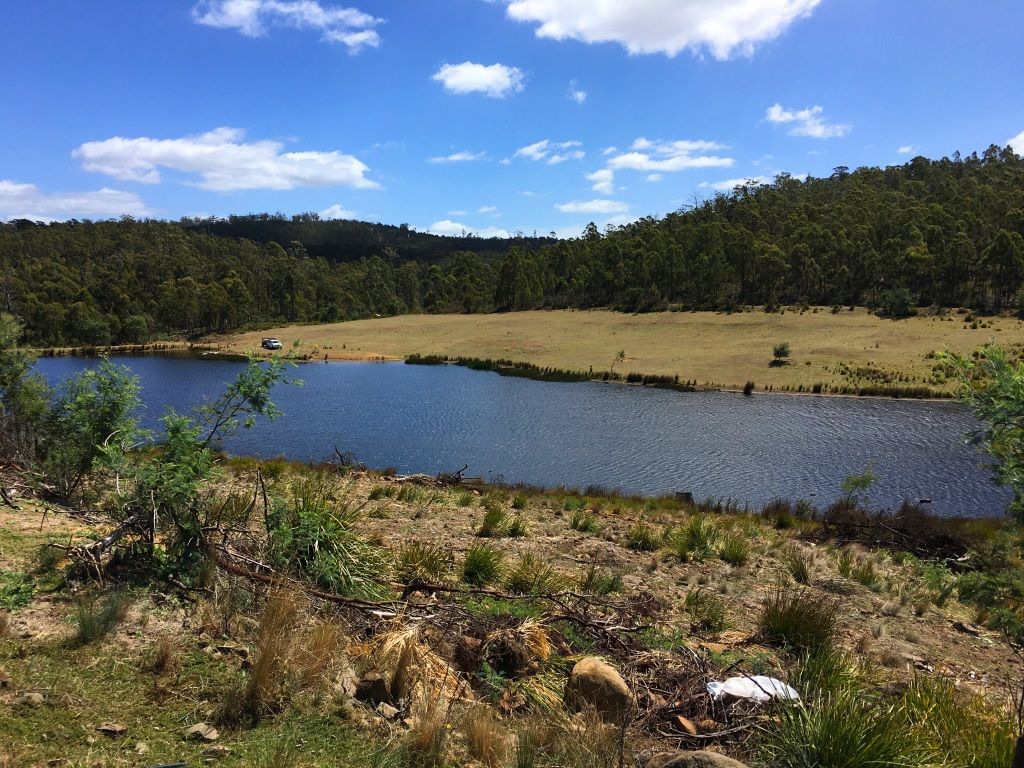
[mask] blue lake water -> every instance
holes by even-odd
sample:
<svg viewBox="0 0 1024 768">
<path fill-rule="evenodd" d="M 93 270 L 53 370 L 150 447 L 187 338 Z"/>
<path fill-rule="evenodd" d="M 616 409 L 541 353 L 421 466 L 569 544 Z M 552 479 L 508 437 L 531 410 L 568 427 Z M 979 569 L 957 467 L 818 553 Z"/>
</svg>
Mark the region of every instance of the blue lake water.
<svg viewBox="0 0 1024 768">
<path fill-rule="evenodd" d="M 978 425 L 963 406 L 955 403 L 775 395 L 744 396 L 730 393 L 682 393 L 615 384 L 539 382 L 450 366 L 411 366 L 400 363 L 303 364 L 291 372 L 305 385 L 279 387 L 273 398 L 285 416 L 233 437 L 224 447 L 229 453 L 317 461 L 332 458 L 335 446 L 374 468 L 394 467 L 403 473 L 453 471 L 468 463 L 468 475 L 547 486 L 584 487 L 593 484 L 632 493 L 658 494 L 689 490 L 698 499 L 715 497 L 758 506 L 775 497 L 808 498 L 822 505 L 838 496 L 842 480 L 872 464 L 878 480 L 869 497 L 873 506 L 895 506 L 905 499 L 929 498 L 936 514 L 977 516 L 1002 514 L 1011 495 L 993 483 L 983 455 L 965 444 L 963 435 Z M 146 405 L 141 419 L 151 429 L 168 406 L 184 412 L 205 398 L 215 397 L 243 366 L 236 362 L 155 356 L 114 358 L 140 376 Z M 97 363 L 95 359 L 43 358 L 37 366 L 53 382 Z"/>
</svg>

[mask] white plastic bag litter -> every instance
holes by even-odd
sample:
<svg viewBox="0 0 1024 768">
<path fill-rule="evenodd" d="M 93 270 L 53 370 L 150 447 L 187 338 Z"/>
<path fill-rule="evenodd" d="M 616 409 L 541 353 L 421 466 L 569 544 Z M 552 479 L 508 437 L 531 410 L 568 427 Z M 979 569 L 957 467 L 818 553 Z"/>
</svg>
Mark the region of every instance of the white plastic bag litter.
<svg viewBox="0 0 1024 768">
<path fill-rule="evenodd" d="M 723 682 L 709 682 L 706 687 L 713 700 L 718 700 L 727 695 L 739 698 L 745 698 L 760 702 L 764 702 L 774 698 L 782 700 L 798 701 L 800 697 L 796 690 L 780 680 L 770 677 L 758 675 L 754 676 L 733 677 Z"/>
</svg>

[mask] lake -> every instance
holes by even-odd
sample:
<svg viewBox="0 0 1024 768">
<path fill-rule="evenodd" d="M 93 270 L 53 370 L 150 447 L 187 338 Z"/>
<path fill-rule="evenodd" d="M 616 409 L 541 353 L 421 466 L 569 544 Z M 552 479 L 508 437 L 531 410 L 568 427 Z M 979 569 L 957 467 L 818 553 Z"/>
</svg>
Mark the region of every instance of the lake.
<svg viewBox="0 0 1024 768">
<path fill-rule="evenodd" d="M 455 471 L 468 464 L 467 475 L 514 483 L 582 488 L 591 485 L 648 495 L 687 491 L 699 499 L 718 497 L 758 506 L 776 497 L 807 498 L 822 506 L 838 496 L 843 479 L 872 465 L 879 480 L 869 493 L 872 506 L 894 506 L 906 499 L 928 498 L 936 515 L 1001 515 L 1012 496 L 993 483 L 983 455 L 964 443 L 963 435 L 978 425 L 959 403 L 755 394 L 752 398 L 730 393 L 684 393 L 617 384 L 540 382 L 451 366 L 412 366 L 399 363 L 306 363 L 291 372 L 305 384 L 279 387 L 273 398 L 285 416 L 233 437 L 224 448 L 234 454 L 319 461 L 333 457 L 335 445 L 372 468 L 396 467 L 401 473 Z M 205 398 L 214 398 L 244 365 L 237 362 L 154 356 L 113 358 L 140 376 L 146 405 L 140 419 L 151 429 L 168 406 L 184 412 Z M 55 382 L 99 361 L 79 358 L 42 358 L 37 367 Z"/>
</svg>

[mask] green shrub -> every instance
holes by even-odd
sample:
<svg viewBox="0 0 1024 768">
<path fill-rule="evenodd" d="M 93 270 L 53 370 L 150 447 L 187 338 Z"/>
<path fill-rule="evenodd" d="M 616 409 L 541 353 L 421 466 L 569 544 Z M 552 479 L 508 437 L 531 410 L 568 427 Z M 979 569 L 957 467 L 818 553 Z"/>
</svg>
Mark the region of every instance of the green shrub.
<svg viewBox="0 0 1024 768">
<path fill-rule="evenodd" d="M 441 547 L 415 542 L 411 542 L 400 549 L 396 558 L 395 567 L 395 577 L 404 584 L 409 584 L 416 580 L 443 583 L 448 579 L 452 572 L 453 558 L 451 552 Z"/>
<path fill-rule="evenodd" d="M 123 592 L 115 591 L 103 598 L 93 595 L 81 595 L 75 601 L 74 619 L 75 623 L 75 644 L 84 645 L 102 638 L 109 634 L 126 615 L 130 605 L 129 597 Z"/>
<path fill-rule="evenodd" d="M 691 631 L 698 633 L 717 633 L 725 630 L 728 625 L 726 615 L 726 605 L 720 598 L 713 594 L 700 589 L 688 591 L 683 604 L 684 609 L 689 615 L 691 619 Z"/>
<path fill-rule="evenodd" d="M 489 544 L 482 543 L 471 546 L 466 552 L 462 572 L 462 578 L 465 583 L 477 586 L 482 586 L 495 582 L 499 579 L 505 555 L 497 548 Z"/>
<path fill-rule="evenodd" d="M 34 580 L 29 574 L 20 572 L 0 570 L 0 609 L 10 611 L 23 607 L 29 603 L 34 595 L 36 586 Z"/>
<path fill-rule="evenodd" d="M 661 539 L 653 527 L 644 522 L 640 522 L 633 525 L 627 533 L 626 540 L 626 546 L 634 551 L 647 552 L 652 552 L 658 550 L 661 545 Z"/>
<path fill-rule="evenodd" d="M 740 531 L 731 531 L 723 537 L 719 552 L 719 556 L 722 560 L 730 565 L 738 567 L 744 565 L 749 561 L 751 548 L 748 540 Z"/>
<path fill-rule="evenodd" d="M 759 623 L 760 632 L 766 640 L 777 642 L 801 651 L 826 647 L 833 644 L 837 629 L 838 604 L 833 600 L 822 595 L 815 595 L 806 588 L 795 589 L 777 585 L 766 597 Z"/>
</svg>

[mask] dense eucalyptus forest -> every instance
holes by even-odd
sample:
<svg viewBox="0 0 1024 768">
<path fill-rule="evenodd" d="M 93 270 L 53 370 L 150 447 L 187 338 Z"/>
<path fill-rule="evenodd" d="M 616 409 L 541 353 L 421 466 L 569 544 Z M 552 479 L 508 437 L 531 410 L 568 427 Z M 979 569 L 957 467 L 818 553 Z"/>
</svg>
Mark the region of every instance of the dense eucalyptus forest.
<svg viewBox="0 0 1024 768">
<path fill-rule="evenodd" d="M 19 220 L 0 224 L 0 309 L 22 318 L 30 342 L 41 345 L 131 343 L 169 335 L 195 336 L 256 325 L 339 320 L 406 313 L 466 313 L 537 308 L 607 307 L 629 311 L 672 309 L 732 310 L 743 306 L 792 304 L 867 305 L 895 318 L 926 306 L 969 306 L 981 311 L 1020 310 L 1024 275 L 1024 158 L 994 145 L 982 154 L 930 160 L 920 156 L 899 167 L 836 168 L 829 177 L 801 180 L 781 174 L 771 184 L 744 186 L 660 218 L 647 218 L 602 232 L 592 224 L 576 239 L 517 237 L 510 240 L 439 237 L 400 227 L 351 221 L 323 221 L 316 214 L 233 216 L 226 219 L 79 221 L 45 224 Z"/>
</svg>

